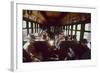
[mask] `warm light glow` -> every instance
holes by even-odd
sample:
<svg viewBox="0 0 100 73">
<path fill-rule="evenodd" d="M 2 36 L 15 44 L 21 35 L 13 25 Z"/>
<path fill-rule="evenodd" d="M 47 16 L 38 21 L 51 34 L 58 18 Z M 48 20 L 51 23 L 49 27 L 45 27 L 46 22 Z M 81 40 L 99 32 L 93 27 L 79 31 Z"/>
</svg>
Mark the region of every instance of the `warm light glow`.
<svg viewBox="0 0 100 73">
<path fill-rule="evenodd" d="M 52 47 L 54 43 L 54 41 L 52 40 L 50 40 L 49 43 Z"/>
</svg>

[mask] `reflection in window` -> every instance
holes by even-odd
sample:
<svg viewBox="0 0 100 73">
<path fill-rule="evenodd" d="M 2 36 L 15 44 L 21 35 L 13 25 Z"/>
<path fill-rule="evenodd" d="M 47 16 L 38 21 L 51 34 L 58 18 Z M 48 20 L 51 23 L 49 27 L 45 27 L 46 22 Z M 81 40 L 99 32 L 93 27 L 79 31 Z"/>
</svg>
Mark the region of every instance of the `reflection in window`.
<svg viewBox="0 0 100 73">
<path fill-rule="evenodd" d="M 86 24 L 85 26 L 85 30 L 90 31 L 91 29 L 91 24 Z"/>
<path fill-rule="evenodd" d="M 80 31 L 77 31 L 76 36 L 76 37 L 79 42 L 80 38 Z"/>
<path fill-rule="evenodd" d="M 77 26 L 77 30 L 81 30 L 81 24 L 78 24 Z"/>
<path fill-rule="evenodd" d="M 26 21 L 22 21 L 22 28 L 26 28 Z"/>
</svg>

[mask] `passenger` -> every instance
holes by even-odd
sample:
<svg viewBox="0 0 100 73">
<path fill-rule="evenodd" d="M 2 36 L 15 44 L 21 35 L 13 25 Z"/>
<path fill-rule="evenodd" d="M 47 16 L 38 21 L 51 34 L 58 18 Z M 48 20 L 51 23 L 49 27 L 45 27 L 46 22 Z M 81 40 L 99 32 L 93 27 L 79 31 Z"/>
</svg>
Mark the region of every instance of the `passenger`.
<svg viewBox="0 0 100 73">
<path fill-rule="evenodd" d="M 45 31 L 43 31 L 42 34 L 42 39 L 45 41 L 49 41 L 50 39 L 50 38 L 47 32 Z"/>
<path fill-rule="evenodd" d="M 75 35 L 72 36 L 72 41 L 76 43 L 77 43 L 77 40 Z"/>
<path fill-rule="evenodd" d="M 61 60 L 65 60 L 66 56 L 67 58 L 67 53 L 70 51 L 68 50 L 69 46 L 68 43 L 64 41 L 62 41 L 59 46 L 60 46 L 60 49 L 58 51 L 59 59 Z"/>
<path fill-rule="evenodd" d="M 88 47 L 87 45 L 88 41 L 86 39 L 82 39 L 84 40 L 81 40 L 79 46 L 78 44 L 77 48 L 75 52 L 76 56 L 76 59 L 90 59 L 91 57 L 91 51 Z"/>
<path fill-rule="evenodd" d="M 81 43 L 83 47 L 84 51 L 81 57 L 79 58 L 82 59 L 90 59 L 91 57 L 91 51 L 89 47 L 87 46 L 88 42 L 86 39 L 83 39 Z"/>
<path fill-rule="evenodd" d="M 56 43 L 56 48 L 60 49 L 60 46 L 59 46 L 63 40 L 64 42 L 65 40 L 64 32 L 60 32 L 58 36 L 58 39 L 55 40 L 57 40 Z"/>
<path fill-rule="evenodd" d="M 25 51 L 30 55 L 33 61 L 38 61 L 40 60 L 36 58 L 37 54 L 34 46 L 35 40 L 35 36 L 32 34 L 30 34 L 29 37 L 29 39 L 24 46 Z"/>
<path fill-rule="evenodd" d="M 29 45 L 34 43 L 35 41 L 35 36 L 32 34 L 30 34 L 28 39 L 30 39 L 24 44 L 23 48 L 27 51 L 27 49 Z"/>
<path fill-rule="evenodd" d="M 32 62 L 33 61 L 31 57 L 26 51 L 27 50 L 23 49 L 23 62 Z"/>
<path fill-rule="evenodd" d="M 71 38 L 70 34 L 68 37 L 68 41 L 72 41 Z"/>
</svg>

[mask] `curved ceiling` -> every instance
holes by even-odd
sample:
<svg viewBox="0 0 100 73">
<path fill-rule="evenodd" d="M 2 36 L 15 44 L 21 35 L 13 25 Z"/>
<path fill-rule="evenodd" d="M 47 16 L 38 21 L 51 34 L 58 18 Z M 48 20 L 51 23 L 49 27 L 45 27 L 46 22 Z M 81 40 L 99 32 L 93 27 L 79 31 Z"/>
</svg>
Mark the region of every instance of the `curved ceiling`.
<svg viewBox="0 0 100 73">
<path fill-rule="evenodd" d="M 81 22 L 86 22 L 91 23 L 91 14 L 89 13 L 84 13 L 70 12 L 61 12 L 47 11 L 42 11 L 28 10 L 23 10 L 23 17 L 30 19 L 33 21 L 35 21 L 41 24 L 55 25 L 62 24 L 69 24 Z"/>
</svg>

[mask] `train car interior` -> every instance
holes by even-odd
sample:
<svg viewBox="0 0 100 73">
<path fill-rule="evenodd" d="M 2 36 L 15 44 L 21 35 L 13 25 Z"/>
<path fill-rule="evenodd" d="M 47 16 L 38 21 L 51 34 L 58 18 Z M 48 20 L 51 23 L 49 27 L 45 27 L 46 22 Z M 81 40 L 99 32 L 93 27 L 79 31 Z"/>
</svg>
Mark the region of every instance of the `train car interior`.
<svg viewBox="0 0 100 73">
<path fill-rule="evenodd" d="M 22 43 L 23 49 L 22 47 L 23 61 L 24 63 L 31 62 L 36 62 L 53 61 L 61 61 L 78 60 L 86 60 L 91 59 L 91 13 L 73 12 L 68 12 L 52 11 L 48 11 L 30 10 L 23 10 L 22 17 L 22 35 L 23 41 L 22 39 L 23 45 Z"/>
</svg>

